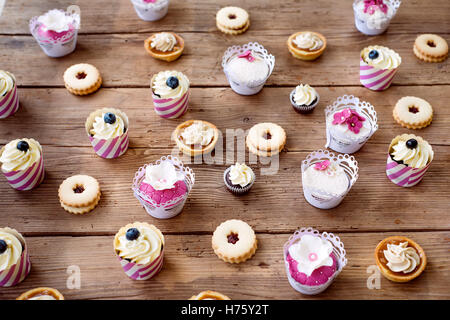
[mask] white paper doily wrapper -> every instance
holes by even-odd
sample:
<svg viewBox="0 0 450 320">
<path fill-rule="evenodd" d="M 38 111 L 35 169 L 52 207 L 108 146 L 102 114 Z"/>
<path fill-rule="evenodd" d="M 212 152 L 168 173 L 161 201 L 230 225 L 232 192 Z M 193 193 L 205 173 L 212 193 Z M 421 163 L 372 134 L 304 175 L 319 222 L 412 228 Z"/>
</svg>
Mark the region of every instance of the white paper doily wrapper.
<svg viewBox="0 0 450 320">
<path fill-rule="evenodd" d="M 337 152 L 351 154 L 359 150 L 370 138 L 378 129 L 377 116 L 374 106 L 367 102 L 363 101 L 352 95 L 345 95 L 340 97 L 331 105 L 326 107 L 325 111 L 326 121 L 326 133 L 327 139 L 325 147 L 333 150 Z M 361 115 L 365 117 L 370 126 L 370 131 L 367 136 L 353 137 L 342 134 L 333 129 L 333 125 L 332 123 L 333 119 L 332 115 L 336 112 L 348 108 L 353 109 Z"/>
<path fill-rule="evenodd" d="M 310 295 L 315 295 L 320 293 L 327 289 L 334 280 L 340 273 L 347 263 L 345 248 L 339 237 L 335 236 L 334 234 L 325 232 L 321 233 L 311 227 L 306 228 L 302 228 L 296 231 L 283 246 L 283 250 L 286 274 L 290 285 L 297 291 L 303 294 Z M 333 245 L 333 252 L 337 261 L 337 269 L 334 275 L 324 284 L 316 286 L 303 285 L 291 277 L 289 270 L 289 264 L 287 261 L 288 250 L 290 246 L 301 239 L 303 235 L 310 235 L 322 238 L 322 239 L 327 240 Z"/>
<path fill-rule="evenodd" d="M 146 3 L 141 0 L 131 0 L 135 10 L 140 19 L 147 21 L 156 21 L 161 19 L 167 14 L 169 5 L 169 0 L 160 0 L 155 3 Z"/>
<path fill-rule="evenodd" d="M 222 65 L 224 72 L 231 87 L 236 93 L 243 95 L 252 95 L 258 93 L 263 87 L 265 83 L 271 74 L 273 70 L 275 63 L 275 57 L 266 50 L 263 46 L 256 42 L 251 42 L 241 46 L 233 46 L 228 48 L 225 52 L 222 59 Z M 235 81 L 230 77 L 227 66 L 228 64 L 234 57 L 243 53 L 248 50 L 251 50 L 259 54 L 259 56 L 263 58 L 269 68 L 266 78 L 261 81 L 256 82 L 244 83 L 239 83 Z"/>
<path fill-rule="evenodd" d="M 164 156 L 158 160 L 153 164 L 149 164 L 139 168 L 135 175 L 132 188 L 135 196 L 150 215 L 159 219 L 167 219 L 177 216 L 182 210 L 186 200 L 195 182 L 195 175 L 192 169 L 185 167 L 181 161 L 175 157 L 169 156 Z M 187 191 L 185 194 L 162 204 L 158 204 L 153 200 L 148 197 L 141 191 L 139 189 L 141 183 L 145 177 L 145 171 L 147 166 L 158 165 L 165 161 L 170 161 L 175 167 L 179 171 L 183 173 L 185 177 L 184 182 L 186 183 Z"/>
<path fill-rule="evenodd" d="M 390 6 L 395 10 L 391 18 L 385 21 L 379 25 L 372 25 L 370 22 L 363 20 L 364 18 L 360 16 L 357 10 L 357 4 L 361 1 L 355 0 L 353 4 L 355 23 L 356 28 L 362 33 L 366 35 L 372 36 L 381 34 L 386 31 L 389 25 L 392 18 L 394 18 L 401 3 L 401 0 L 384 0 L 384 2 L 390 3 Z"/>
<path fill-rule="evenodd" d="M 302 183 L 305 200 L 313 206 L 322 209 L 330 209 L 339 205 L 350 190 L 358 178 L 358 164 L 355 158 L 347 154 L 341 155 L 337 155 L 327 150 L 318 150 L 309 154 L 306 159 L 302 163 L 301 168 L 303 180 L 303 174 L 307 168 L 314 164 L 325 160 L 329 160 L 336 163 L 343 168 L 347 176 L 349 183 L 347 190 L 344 194 L 338 195 L 330 194 L 321 190 L 307 187 Z"/>
</svg>

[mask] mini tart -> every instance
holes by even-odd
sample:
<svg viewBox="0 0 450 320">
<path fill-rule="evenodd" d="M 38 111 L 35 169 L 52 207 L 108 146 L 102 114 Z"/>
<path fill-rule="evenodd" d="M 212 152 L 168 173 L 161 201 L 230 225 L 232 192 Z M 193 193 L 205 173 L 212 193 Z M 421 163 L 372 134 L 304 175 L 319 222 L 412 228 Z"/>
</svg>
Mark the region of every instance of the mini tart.
<svg viewBox="0 0 450 320">
<path fill-rule="evenodd" d="M 220 293 L 215 291 L 207 290 L 208 291 L 203 291 L 201 292 L 197 295 L 192 296 L 189 300 L 231 300 L 230 298 Z"/>
<path fill-rule="evenodd" d="M 75 95 L 87 95 L 92 93 L 98 90 L 102 83 L 102 78 L 97 68 L 90 64 L 82 63 L 80 64 L 73 65 L 67 69 L 64 73 L 64 80 L 66 89 L 71 93 Z"/>
<path fill-rule="evenodd" d="M 407 282 L 412 280 L 417 277 L 423 272 L 425 268 L 427 263 L 427 259 L 424 251 L 417 243 L 410 239 L 406 237 L 402 236 L 391 236 L 381 241 L 377 246 L 375 250 L 375 257 L 376 263 L 382 274 L 388 279 L 394 282 Z M 395 272 L 391 271 L 387 265 L 387 262 L 384 256 L 383 250 L 387 249 L 387 244 L 395 244 L 397 245 L 402 242 L 408 242 L 408 246 L 414 248 L 420 257 L 420 263 L 415 270 L 407 274 L 399 272 Z"/>
<path fill-rule="evenodd" d="M 214 149 L 219 137 L 219 131 L 216 126 L 209 122 L 201 120 L 189 120 L 182 123 L 174 130 L 172 134 L 172 138 L 176 143 L 179 149 L 186 155 L 194 157 L 202 154 L 206 154 L 210 153 Z M 197 148 L 193 145 L 189 145 L 185 144 L 181 135 L 184 129 L 190 126 L 196 122 L 200 122 L 208 126 L 214 130 L 214 134 L 213 138 L 209 144 L 205 146 L 201 146 L 201 149 Z"/>
<path fill-rule="evenodd" d="M 16 300 L 29 300 L 32 298 L 39 296 L 48 295 L 46 296 L 51 296 L 56 300 L 64 300 L 64 296 L 57 290 L 52 288 L 44 287 L 40 287 L 38 288 L 32 289 L 21 294 Z"/>
<path fill-rule="evenodd" d="M 147 38 L 144 43 L 144 46 L 146 50 L 153 58 L 169 62 L 173 61 L 179 58 L 183 52 L 185 47 L 184 40 L 182 37 L 172 32 L 166 32 L 171 34 L 175 37 L 177 42 L 174 47 L 172 51 L 167 52 L 163 52 L 151 47 L 151 43 L 154 38 L 156 35 L 156 33 Z"/>
<path fill-rule="evenodd" d="M 325 49 L 327 44 L 326 39 L 323 35 L 317 32 L 307 31 L 302 31 L 293 34 L 288 38 L 287 43 L 288 49 L 292 56 L 298 59 L 302 60 L 306 60 L 308 61 L 317 59 L 323 53 Z M 297 47 L 293 41 L 300 34 L 308 32 L 309 32 L 317 36 L 322 40 L 323 44 L 323 45 L 320 49 L 312 51 L 302 49 Z"/>
</svg>

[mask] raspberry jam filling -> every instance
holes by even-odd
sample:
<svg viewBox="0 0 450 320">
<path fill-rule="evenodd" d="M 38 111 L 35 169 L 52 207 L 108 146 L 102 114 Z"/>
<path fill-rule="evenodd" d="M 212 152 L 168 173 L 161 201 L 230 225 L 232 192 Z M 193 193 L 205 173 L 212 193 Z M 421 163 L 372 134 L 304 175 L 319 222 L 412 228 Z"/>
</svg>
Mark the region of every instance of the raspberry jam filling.
<svg viewBox="0 0 450 320">
<path fill-rule="evenodd" d="M 238 234 L 232 232 L 232 233 L 227 236 L 228 243 L 235 244 L 239 241 Z"/>
</svg>

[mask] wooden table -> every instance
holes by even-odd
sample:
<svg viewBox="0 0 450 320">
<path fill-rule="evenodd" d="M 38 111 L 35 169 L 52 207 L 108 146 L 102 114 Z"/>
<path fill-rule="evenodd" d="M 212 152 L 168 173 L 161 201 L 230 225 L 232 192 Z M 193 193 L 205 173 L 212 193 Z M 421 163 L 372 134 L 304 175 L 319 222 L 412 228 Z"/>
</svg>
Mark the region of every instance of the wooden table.
<svg viewBox="0 0 450 320">
<path fill-rule="evenodd" d="M 21 107 L 15 116 L 0 122 L 0 145 L 20 137 L 34 137 L 44 146 L 46 179 L 40 187 L 30 192 L 16 192 L 0 177 L 0 226 L 14 227 L 25 236 L 31 253 L 32 271 L 26 280 L 14 288 L 0 288 L 0 298 L 12 299 L 32 287 L 49 286 L 61 290 L 67 299 L 185 299 L 203 290 L 217 290 L 235 299 L 450 299 L 450 273 L 449 164 L 450 160 L 450 63 L 423 63 L 414 56 L 412 48 L 416 36 L 421 33 L 437 33 L 450 40 L 450 3 L 446 0 L 404 2 L 385 35 L 374 37 L 364 36 L 355 29 L 351 1 L 188 0 L 172 2 L 167 16 L 159 22 L 146 22 L 139 20 L 129 0 L 42 1 L 38 4 L 23 0 L 7 1 L 0 22 L 0 68 L 14 73 L 18 79 Z M 169 134 L 179 123 L 188 119 L 202 119 L 216 124 L 224 133 L 227 128 L 248 129 L 258 122 L 271 121 L 284 127 L 288 136 L 287 146 L 280 156 L 280 169 L 276 175 L 260 175 L 262 164 L 253 166 L 258 177 L 250 193 L 236 198 L 225 189 L 222 172 L 232 163 L 233 155 L 227 155 L 228 164 L 189 164 L 196 174 L 196 182 L 182 214 L 170 220 L 158 220 L 149 216 L 134 197 L 131 188 L 132 178 L 138 167 L 171 153 L 174 146 Z M 300 163 L 311 151 L 324 148 L 325 140 L 324 108 L 342 94 L 352 94 L 375 105 L 381 128 L 355 156 L 359 162 L 360 177 L 339 208 L 326 211 L 314 208 L 305 201 L 301 187 Z M 325 293 L 314 297 L 303 296 L 292 289 L 287 281 L 283 263 L 282 245 L 294 231 L 304 225 L 339 235 L 347 248 L 348 265 Z M 154 224 L 165 233 L 167 243 L 164 269 L 155 279 L 141 282 L 132 281 L 125 276 L 113 251 L 112 238 L 119 228 L 133 221 L 145 221 Z M 367 289 L 368 267 L 375 265 L 373 252 L 377 242 L 390 235 L 403 235 L 413 238 L 424 248 L 429 260 L 426 270 L 417 280 L 403 284 L 392 283 L 381 276 L 380 289 Z M 221 66 L 221 57 L 228 46 L 257 40 L 276 56 L 275 69 L 264 89 L 255 96 L 239 96 L 230 89 Z M 52 8 L 65 8 L 70 2 L 81 7 L 81 30 L 76 51 L 71 55 L 57 59 L 47 58 L 30 34 L 27 20 Z M 417 133 L 431 143 L 435 152 L 435 159 L 424 180 L 412 189 L 397 187 L 386 178 L 385 164 L 388 145 L 393 137 L 404 132 Z M 130 149 L 117 160 L 104 160 L 95 155 L 84 130 L 84 122 L 89 113 L 101 107 L 118 107 L 130 117 Z M 189 112 L 178 120 L 163 120 L 153 110 L 149 85 L 151 75 L 164 69 L 176 69 L 186 74 L 192 82 Z M 211 247 L 211 234 L 221 222 L 234 218 L 246 220 L 256 231 L 260 246 L 252 259 L 240 265 L 227 264 L 217 258 Z M 371 44 L 385 45 L 397 51 L 404 60 L 390 89 L 380 93 L 363 88 L 359 83 L 358 58 L 360 49 Z M 78 216 L 67 213 L 59 206 L 57 189 L 64 178 L 79 173 L 91 175 L 99 180 L 103 193 L 99 207 L 89 214 Z M 392 109 L 398 99 L 406 95 L 422 97 L 432 103 L 435 113 L 432 125 L 417 132 L 401 128 L 392 118 Z M 103 87 L 95 94 L 85 97 L 72 96 L 64 87 L 62 76 L 68 66 L 83 61 L 98 66 L 104 80 Z M 144 41 L 151 33 L 164 30 L 178 32 L 186 41 L 186 50 L 179 60 L 168 64 L 151 58 L 143 48 Z M 323 56 L 315 62 L 303 62 L 292 57 L 286 48 L 286 39 L 294 32 L 309 29 L 317 31 L 327 36 L 328 46 Z M 251 28 L 241 36 L 228 36 L 215 29 L 215 14 L 220 7 L 235 4 L 247 9 L 251 17 Z M 318 90 L 322 101 L 311 115 L 296 115 L 289 102 L 289 93 L 298 83 L 308 83 Z M 67 267 L 78 265 L 81 271 L 81 289 L 66 289 Z"/>
</svg>

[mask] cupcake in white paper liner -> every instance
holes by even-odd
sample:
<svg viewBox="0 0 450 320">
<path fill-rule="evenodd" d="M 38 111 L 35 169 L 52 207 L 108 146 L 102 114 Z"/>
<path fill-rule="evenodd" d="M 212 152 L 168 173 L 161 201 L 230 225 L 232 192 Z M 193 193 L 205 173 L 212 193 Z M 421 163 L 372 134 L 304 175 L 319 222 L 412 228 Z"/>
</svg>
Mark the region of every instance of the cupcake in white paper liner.
<svg viewBox="0 0 450 320">
<path fill-rule="evenodd" d="M 241 46 L 234 46 L 230 47 L 226 50 L 222 59 L 222 67 L 232 89 L 237 93 L 243 95 L 252 95 L 258 93 L 263 87 L 266 81 L 272 73 L 275 63 L 275 57 L 266 50 L 263 46 L 256 42 L 251 42 Z"/>
<path fill-rule="evenodd" d="M 286 272 L 288 280 L 292 287 L 297 291 L 303 294 L 310 295 L 315 295 L 320 293 L 327 289 L 334 280 L 340 273 L 347 263 L 346 252 L 340 238 L 331 233 L 324 232 L 322 233 L 310 227 L 307 227 L 296 231 L 283 246 L 283 250 Z"/>
<path fill-rule="evenodd" d="M 140 19 L 147 21 L 156 21 L 161 19 L 167 14 L 169 5 L 169 0 L 131 0 L 135 10 Z"/>
<path fill-rule="evenodd" d="M 354 0 L 353 6 L 356 28 L 362 33 L 369 36 L 378 35 L 386 31 L 390 23 L 391 19 L 395 16 L 397 11 L 401 4 L 401 0 Z"/>
<path fill-rule="evenodd" d="M 44 52 L 46 54 L 51 57 L 62 57 L 74 51 L 77 43 L 77 36 L 80 25 L 80 15 L 76 12 L 67 12 L 57 9 L 53 9 L 43 15 L 34 17 L 30 20 L 29 25 L 31 33 L 38 43 Z"/>
<path fill-rule="evenodd" d="M 26 242 L 22 235 L 14 229 L 6 227 L 4 228 L 0 228 L 0 255 L 7 255 L 6 260 L 3 259 L 0 267 L 0 287 L 9 287 L 17 285 L 25 279 L 31 270 L 31 263 Z M 5 261 L 8 263 L 3 263 Z"/>
<path fill-rule="evenodd" d="M 185 167 L 179 159 L 169 155 L 163 157 L 152 164 L 145 165 L 138 170 L 135 175 L 132 188 L 136 197 L 151 216 L 160 219 L 166 219 L 174 217 L 182 211 L 186 200 L 195 182 L 195 175 L 192 169 Z"/>
<path fill-rule="evenodd" d="M 301 168 L 302 172 L 302 185 L 305 199 L 313 206 L 322 209 L 330 209 L 339 205 L 355 183 L 358 177 L 358 164 L 354 157 L 347 154 L 343 155 L 336 155 L 326 150 L 318 150 L 309 154 L 306 159 L 302 162 Z"/>
<path fill-rule="evenodd" d="M 326 119 L 326 133 L 327 139 L 325 147 L 341 153 L 352 154 L 359 150 L 378 129 L 376 109 L 371 104 L 351 95 L 345 95 L 340 97 L 331 105 L 326 107 L 325 111 Z"/>
</svg>

